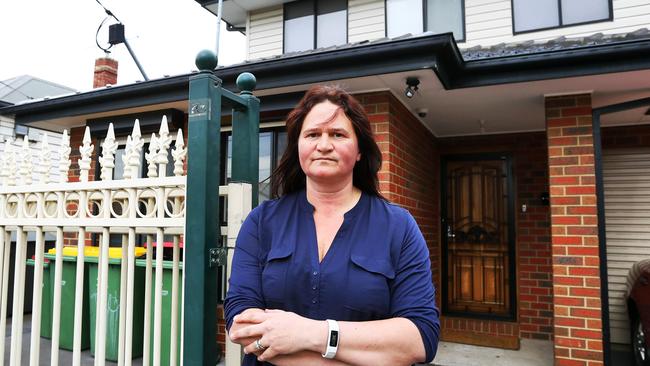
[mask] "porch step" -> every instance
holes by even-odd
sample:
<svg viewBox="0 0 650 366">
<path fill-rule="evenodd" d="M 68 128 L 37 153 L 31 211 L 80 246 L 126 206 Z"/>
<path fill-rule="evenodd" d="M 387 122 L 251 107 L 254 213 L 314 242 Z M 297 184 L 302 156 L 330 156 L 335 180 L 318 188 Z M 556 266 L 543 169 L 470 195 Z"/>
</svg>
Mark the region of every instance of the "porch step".
<svg viewBox="0 0 650 366">
<path fill-rule="evenodd" d="M 445 342 L 440 342 L 436 357 L 431 365 L 438 366 L 549 366 L 553 365 L 553 345 L 552 341 L 531 340 L 523 339 L 520 341 L 521 346 L 519 350 L 509 350 Z"/>
</svg>

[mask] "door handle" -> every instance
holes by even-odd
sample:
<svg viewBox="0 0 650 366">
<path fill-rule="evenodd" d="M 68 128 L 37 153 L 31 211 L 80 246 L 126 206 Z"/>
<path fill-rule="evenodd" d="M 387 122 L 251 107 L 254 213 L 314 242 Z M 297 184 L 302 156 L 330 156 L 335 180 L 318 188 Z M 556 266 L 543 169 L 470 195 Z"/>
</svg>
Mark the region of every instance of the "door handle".
<svg viewBox="0 0 650 366">
<path fill-rule="evenodd" d="M 456 235 L 455 234 L 450 225 L 447 225 L 447 237 L 451 239 L 454 239 Z"/>
</svg>

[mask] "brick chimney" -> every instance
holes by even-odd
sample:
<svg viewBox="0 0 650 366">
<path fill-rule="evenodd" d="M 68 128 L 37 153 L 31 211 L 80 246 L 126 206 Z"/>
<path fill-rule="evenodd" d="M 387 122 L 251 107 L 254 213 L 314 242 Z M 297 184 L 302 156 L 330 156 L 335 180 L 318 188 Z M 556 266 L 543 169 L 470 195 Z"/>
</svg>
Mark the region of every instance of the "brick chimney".
<svg viewBox="0 0 650 366">
<path fill-rule="evenodd" d="M 117 80 L 118 62 L 111 58 L 107 57 L 104 57 L 96 59 L 95 63 L 93 84 L 93 88 L 97 88 L 106 86 L 108 84 L 114 85 L 117 84 Z"/>
</svg>

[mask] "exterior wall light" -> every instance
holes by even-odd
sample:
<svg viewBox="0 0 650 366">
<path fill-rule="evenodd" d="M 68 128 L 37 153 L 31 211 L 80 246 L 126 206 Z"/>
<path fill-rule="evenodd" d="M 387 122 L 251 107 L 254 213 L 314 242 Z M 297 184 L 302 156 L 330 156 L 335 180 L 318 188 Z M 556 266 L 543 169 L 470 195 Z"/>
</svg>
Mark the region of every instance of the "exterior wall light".
<svg viewBox="0 0 650 366">
<path fill-rule="evenodd" d="M 404 92 L 406 97 L 411 98 L 413 97 L 418 90 L 418 86 L 420 82 L 418 78 L 416 77 L 407 77 L 406 82 L 407 86 Z"/>
</svg>

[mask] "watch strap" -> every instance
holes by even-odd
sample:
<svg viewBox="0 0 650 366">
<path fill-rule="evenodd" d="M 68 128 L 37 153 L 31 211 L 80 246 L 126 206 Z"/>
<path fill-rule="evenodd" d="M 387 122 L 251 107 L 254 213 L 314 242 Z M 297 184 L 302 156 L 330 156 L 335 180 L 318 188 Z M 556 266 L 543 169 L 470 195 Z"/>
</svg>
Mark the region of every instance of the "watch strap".
<svg viewBox="0 0 650 366">
<path fill-rule="evenodd" d="M 329 359 L 333 359 L 337 352 L 339 341 L 339 327 L 337 321 L 329 319 L 327 319 L 328 326 L 328 330 L 327 345 L 325 353 L 322 354 L 323 357 Z"/>
</svg>

